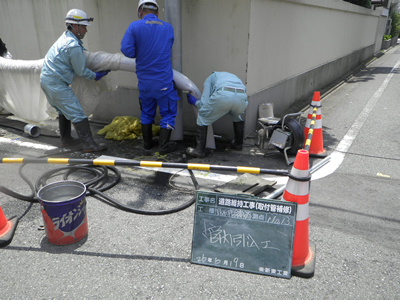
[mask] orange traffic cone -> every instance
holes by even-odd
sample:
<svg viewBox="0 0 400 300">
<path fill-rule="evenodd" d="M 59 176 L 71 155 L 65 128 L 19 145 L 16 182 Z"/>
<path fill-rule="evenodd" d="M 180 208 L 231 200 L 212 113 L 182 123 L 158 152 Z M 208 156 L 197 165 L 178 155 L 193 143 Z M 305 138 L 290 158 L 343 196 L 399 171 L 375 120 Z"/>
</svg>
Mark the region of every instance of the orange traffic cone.
<svg viewBox="0 0 400 300">
<path fill-rule="evenodd" d="M 298 152 L 293 166 L 284 192 L 282 196 L 283 200 L 298 203 L 293 250 L 292 263 L 292 275 L 308 278 L 314 276 L 315 264 L 315 245 L 309 242 L 309 190 L 310 182 L 309 159 L 309 154 L 307 150 L 301 149 Z"/>
<path fill-rule="evenodd" d="M 313 98 L 306 123 L 304 130 L 305 136 L 305 143 L 307 140 L 308 136 L 312 119 L 314 107 L 318 107 L 317 111 L 316 118 L 314 126 L 313 133 L 309 150 L 310 157 L 326 157 L 327 153 L 323 146 L 322 120 L 321 111 L 320 92 L 315 91 L 313 97 Z"/>
<path fill-rule="evenodd" d="M 5 216 L 1 207 L 0 205 L 0 247 L 2 247 L 6 246 L 11 243 L 13 237 L 15 232 L 16 227 L 18 220 L 14 218 L 7 220 Z"/>
</svg>

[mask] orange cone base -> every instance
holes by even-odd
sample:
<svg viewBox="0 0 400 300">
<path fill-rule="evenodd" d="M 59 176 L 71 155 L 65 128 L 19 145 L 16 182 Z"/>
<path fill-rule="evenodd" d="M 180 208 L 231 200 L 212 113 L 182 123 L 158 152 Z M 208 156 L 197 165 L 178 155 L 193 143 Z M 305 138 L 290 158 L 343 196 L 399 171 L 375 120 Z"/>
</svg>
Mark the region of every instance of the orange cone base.
<svg viewBox="0 0 400 300">
<path fill-rule="evenodd" d="M 18 221 L 19 220 L 15 217 L 8 220 L 6 225 L 7 229 L 5 227 L 4 229 L 4 233 L 3 231 L 0 235 L 0 247 L 4 247 L 10 244 L 12 240 L 17 226 Z"/>
<path fill-rule="evenodd" d="M 291 270 L 291 274 L 294 276 L 305 278 L 310 278 L 314 276 L 315 268 L 315 267 L 316 245 L 314 243 L 310 242 L 309 241 L 309 246 L 311 254 L 311 258 L 307 261 L 305 265 L 299 266 L 292 266 Z"/>
</svg>

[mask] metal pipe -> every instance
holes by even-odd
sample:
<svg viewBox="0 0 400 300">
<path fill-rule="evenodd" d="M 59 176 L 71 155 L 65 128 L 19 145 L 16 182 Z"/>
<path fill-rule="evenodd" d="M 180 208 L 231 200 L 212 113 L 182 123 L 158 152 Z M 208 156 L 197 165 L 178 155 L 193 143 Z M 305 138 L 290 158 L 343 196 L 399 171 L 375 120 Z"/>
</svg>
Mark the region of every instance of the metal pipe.
<svg viewBox="0 0 400 300">
<path fill-rule="evenodd" d="M 282 176 L 289 176 L 290 174 L 288 170 L 276 170 L 242 166 L 227 166 L 203 164 L 183 163 L 175 163 L 156 161 L 144 161 L 122 160 L 114 160 L 96 159 L 92 160 L 88 159 L 53 158 L 52 158 L 2 158 L 0 163 L 10 163 L 19 164 L 23 163 L 44 164 L 57 164 L 80 165 L 124 166 L 132 166 L 162 168 L 175 168 L 192 170 L 213 171 L 230 171 L 239 173 L 268 174 Z"/>
<path fill-rule="evenodd" d="M 174 32 L 174 43 L 172 47 L 172 68 L 182 73 L 182 36 L 181 13 L 181 0 L 165 0 L 165 20 L 173 26 Z M 183 108 L 182 91 L 178 91 L 178 95 L 180 99 L 177 104 L 178 104 L 178 110 L 177 115 L 175 119 L 175 130 L 172 131 L 171 136 L 171 140 L 183 140 Z"/>
</svg>

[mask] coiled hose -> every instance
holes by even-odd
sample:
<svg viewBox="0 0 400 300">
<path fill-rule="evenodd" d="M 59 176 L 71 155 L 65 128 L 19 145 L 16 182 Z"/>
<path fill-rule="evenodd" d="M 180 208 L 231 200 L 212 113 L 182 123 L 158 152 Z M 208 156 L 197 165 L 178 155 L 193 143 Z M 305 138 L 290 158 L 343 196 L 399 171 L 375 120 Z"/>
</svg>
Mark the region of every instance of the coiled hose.
<svg viewBox="0 0 400 300">
<path fill-rule="evenodd" d="M 0 186 L 0 191 L 14 198 L 33 203 L 38 202 L 36 195 L 40 188 L 47 184 L 47 180 L 53 177 L 63 175 L 59 173 L 64 172 L 63 179 L 68 181 L 68 177 L 75 172 L 87 172 L 94 176 L 91 180 L 83 183 L 86 187 L 87 191 L 86 196 L 93 196 L 104 200 L 117 208 L 127 212 L 146 215 L 162 215 L 174 213 L 185 209 L 193 204 L 196 199 L 195 193 L 190 200 L 180 206 L 170 209 L 153 211 L 136 209 L 126 205 L 104 194 L 104 191 L 106 191 L 117 185 L 121 179 L 121 172 L 115 167 L 111 166 L 85 165 L 79 166 L 75 165 L 58 168 L 46 172 L 40 176 L 34 186 L 30 181 L 23 173 L 23 168 L 29 163 L 23 163 L 18 170 L 20 177 L 27 183 L 31 190 L 31 195 L 23 195 L 15 192 L 3 186 Z M 189 172 L 196 191 L 199 187 L 197 181 L 192 171 L 190 169 Z M 114 179 L 110 181 L 109 170 L 115 174 Z M 186 162 L 186 155 L 182 157 Z"/>
</svg>

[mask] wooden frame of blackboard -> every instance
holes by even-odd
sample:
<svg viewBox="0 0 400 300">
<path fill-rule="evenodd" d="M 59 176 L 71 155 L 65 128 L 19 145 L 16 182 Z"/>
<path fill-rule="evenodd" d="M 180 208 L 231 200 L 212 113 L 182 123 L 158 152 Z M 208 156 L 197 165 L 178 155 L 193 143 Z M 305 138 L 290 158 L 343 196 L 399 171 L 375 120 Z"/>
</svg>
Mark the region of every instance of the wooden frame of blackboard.
<svg viewBox="0 0 400 300">
<path fill-rule="evenodd" d="M 266 199 L 241 195 L 234 195 L 202 191 L 197 191 L 194 218 L 191 263 L 246 272 L 285 278 L 290 278 L 297 208 L 297 203 L 271 199 Z"/>
</svg>

